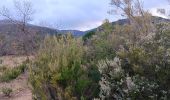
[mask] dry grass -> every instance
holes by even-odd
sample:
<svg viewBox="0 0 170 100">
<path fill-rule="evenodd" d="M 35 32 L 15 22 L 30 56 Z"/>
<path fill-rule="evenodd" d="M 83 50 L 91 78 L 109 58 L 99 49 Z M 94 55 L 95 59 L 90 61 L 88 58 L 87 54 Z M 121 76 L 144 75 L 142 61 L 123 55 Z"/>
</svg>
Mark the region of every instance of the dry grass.
<svg viewBox="0 0 170 100">
<path fill-rule="evenodd" d="M 7 66 L 9 68 L 13 68 L 20 65 L 21 64 L 23 64 L 21 63 L 27 59 L 27 57 L 25 56 L 2 56 L 4 57 L 0 57 L 0 63 L 1 61 L 0 66 Z M 33 56 L 30 56 L 29 59 L 33 59 Z"/>
</svg>

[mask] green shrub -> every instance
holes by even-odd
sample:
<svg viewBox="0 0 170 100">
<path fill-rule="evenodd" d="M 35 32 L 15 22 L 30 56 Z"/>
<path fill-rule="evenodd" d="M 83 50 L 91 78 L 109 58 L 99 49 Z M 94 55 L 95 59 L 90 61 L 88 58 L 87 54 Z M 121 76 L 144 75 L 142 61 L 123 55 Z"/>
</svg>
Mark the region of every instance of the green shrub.
<svg viewBox="0 0 170 100">
<path fill-rule="evenodd" d="M 83 44 L 81 39 L 77 39 L 71 38 L 73 37 L 68 35 L 66 36 L 60 36 L 59 38 L 55 36 L 51 37 L 46 37 L 46 38 L 39 52 L 35 61 L 30 68 L 30 76 L 29 80 L 32 85 L 33 89 L 33 95 L 34 93 L 36 99 L 41 100 L 49 100 L 54 99 L 54 100 L 58 99 L 71 100 L 79 99 L 83 97 L 87 98 L 91 98 L 95 96 L 93 95 L 89 95 L 88 92 L 91 86 L 92 81 L 91 80 L 88 76 L 87 70 L 86 66 L 83 66 L 83 62 L 84 49 Z"/>
<path fill-rule="evenodd" d="M 86 63 L 93 63 L 89 61 L 93 61 L 97 66 L 97 62 L 100 60 L 108 58 L 109 59 L 114 59 L 114 58 L 116 55 L 116 51 L 121 44 L 122 46 L 125 41 L 124 38 L 121 37 L 119 33 L 114 32 L 114 29 L 115 25 L 114 27 L 111 23 L 110 24 L 108 20 L 104 20 L 106 21 L 102 24 L 102 26 L 98 28 L 95 32 L 95 34 L 92 34 L 93 32 L 93 31 L 89 33 L 89 34 L 87 34 L 88 36 L 91 33 L 93 37 L 91 37 L 85 41 L 85 45 L 87 46 L 87 51 L 86 56 L 87 56 L 86 58 L 88 62 Z"/>
<path fill-rule="evenodd" d="M 64 36 L 56 37 L 47 37 L 43 43 L 36 57 L 35 62 L 31 64 L 29 81 L 30 81 L 35 99 L 42 100 L 54 100 L 58 99 L 71 100 L 90 100 L 95 98 L 99 98 L 103 100 L 112 100 L 116 99 L 123 100 L 129 99 L 134 100 L 168 100 L 170 97 L 170 83 L 169 79 L 170 75 L 170 62 L 169 58 L 170 53 L 169 44 L 170 43 L 169 38 L 170 31 L 164 30 L 170 28 L 163 27 L 163 29 L 157 30 L 155 34 L 149 34 L 150 36 L 143 36 L 137 35 L 137 37 L 133 37 L 134 34 L 130 27 L 126 27 L 122 31 L 122 27 L 116 26 L 115 30 L 113 30 L 111 24 L 107 22 L 94 33 L 96 34 L 90 33 L 85 36 L 85 42 L 83 46 L 82 40 L 78 38 L 76 39 L 68 35 Z"/>
<path fill-rule="evenodd" d="M 101 74 L 101 79 L 99 83 L 101 87 L 100 88 L 100 96 L 99 94 L 100 99 L 106 99 L 110 100 L 118 99 L 122 100 L 126 99 L 137 100 L 169 100 L 170 98 L 170 83 L 169 79 L 170 75 L 170 62 L 169 57 L 170 59 L 169 53 L 170 55 L 169 49 L 170 47 L 169 42 L 170 44 L 169 38 L 170 34 L 169 27 L 164 26 L 158 26 L 163 28 L 158 28 L 158 29 L 155 34 L 152 34 L 152 37 L 146 37 L 141 40 L 139 40 L 135 43 L 128 42 L 124 44 L 120 44 L 123 46 L 118 50 L 116 50 L 116 56 L 120 59 L 118 60 L 105 60 L 99 61 L 99 63 L 98 67 Z M 119 64 L 118 68 L 122 70 L 123 71 L 121 71 L 116 68 L 116 64 Z"/>
<path fill-rule="evenodd" d="M 84 42 L 85 41 L 91 38 L 92 38 L 93 35 L 95 35 L 95 31 L 89 31 L 91 32 L 87 32 L 83 37 Z"/>
<path fill-rule="evenodd" d="M 1 76 L 1 82 L 8 82 L 13 79 L 14 79 L 21 73 L 20 70 L 16 69 L 15 70 L 13 69 L 9 70 L 8 70 L 4 72 Z"/>
<path fill-rule="evenodd" d="M 2 72 L 6 70 L 8 68 L 5 66 L 0 66 L 0 72 Z"/>
<path fill-rule="evenodd" d="M 12 89 L 10 88 L 5 88 L 7 87 L 3 88 L 2 87 L 2 92 L 5 96 L 10 97 L 12 92 Z"/>
<path fill-rule="evenodd" d="M 0 77 L 0 81 L 3 82 L 8 82 L 12 80 L 17 78 L 19 75 L 23 73 L 26 67 L 26 64 L 23 63 L 23 64 L 17 67 L 12 69 L 8 69 L 4 71 Z"/>
<path fill-rule="evenodd" d="M 101 79 L 99 83 L 100 87 L 100 99 L 105 100 L 119 99 L 123 99 L 125 94 L 124 93 L 123 89 L 128 88 L 125 86 L 127 85 L 123 86 L 123 82 L 121 81 L 126 80 L 126 78 L 124 72 L 124 71 L 121 67 L 119 62 L 112 60 L 111 60 L 105 59 L 107 60 L 103 60 L 99 61 L 98 68 L 100 72 L 101 76 Z M 124 84 L 126 84 L 125 82 Z"/>
</svg>

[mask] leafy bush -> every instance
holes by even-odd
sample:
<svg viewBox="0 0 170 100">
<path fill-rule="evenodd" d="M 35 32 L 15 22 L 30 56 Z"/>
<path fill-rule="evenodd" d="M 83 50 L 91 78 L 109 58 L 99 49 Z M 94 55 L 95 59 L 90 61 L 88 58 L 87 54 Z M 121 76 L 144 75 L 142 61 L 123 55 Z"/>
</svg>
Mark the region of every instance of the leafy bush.
<svg viewBox="0 0 170 100">
<path fill-rule="evenodd" d="M 63 36 L 57 37 L 55 36 L 46 38 L 43 45 L 42 45 L 37 57 L 35 61 L 32 65 L 30 69 L 30 76 L 29 80 L 31 84 L 32 84 L 34 97 L 39 100 L 48 100 L 55 99 L 53 100 L 60 99 L 73 100 L 83 98 L 91 98 L 94 96 L 88 93 L 90 87 L 93 88 L 91 85 L 93 81 L 88 77 L 87 69 L 83 64 L 83 60 L 84 48 L 81 39 L 74 39 L 69 35 L 67 36 Z"/>
<path fill-rule="evenodd" d="M 5 96 L 10 97 L 12 92 L 12 89 L 10 88 L 5 88 L 7 87 L 3 88 L 2 87 L 2 91 Z"/>
<path fill-rule="evenodd" d="M 86 41 L 91 38 L 92 38 L 93 35 L 95 35 L 95 31 L 89 31 L 91 32 L 87 32 L 83 37 L 83 40 Z"/>
<path fill-rule="evenodd" d="M 146 53 L 144 49 L 133 47 L 126 52 L 120 52 L 118 53 L 120 60 L 119 60 L 121 63 L 116 62 L 115 60 L 113 61 L 104 60 L 99 62 L 99 70 L 102 76 L 101 80 L 99 83 L 101 87 L 100 92 L 100 98 L 107 99 L 129 99 L 127 98 L 134 100 L 138 99 L 143 100 L 151 100 L 162 99 L 164 100 L 170 98 L 169 96 L 170 92 L 169 93 L 170 88 L 168 84 L 170 84 L 169 81 L 170 72 L 170 68 L 167 61 L 167 66 L 164 66 L 164 64 L 157 62 L 153 62 L 155 59 L 156 58 L 152 59 L 152 57 L 148 56 L 149 52 Z M 157 59 L 161 59 L 161 56 L 160 58 L 158 57 Z M 118 64 L 120 65 L 118 67 L 117 63 Z M 158 65 L 154 64 L 159 64 L 159 67 Z"/>
<path fill-rule="evenodd" d="M 95 33 L 91 38 L 84 42 L 88 42 L 86 43 L 85 43 L 88 49 L 87 50 L 86 57 L 87 55 L 88 62 L 93 61 L 95 64 L 100 60 L 108 58 L 109 59 L 113 59 L 116 55 L 116 51 L 118 47 L 119 46 L 124 43 L 124 39 L 119 36 L 119 35 L 114 32 L 114 26 L 110 23 L 109 22 L 107 19 L 100 28 L 99 26 L 99 30 L 98 28 Z"/>
<path fill-rule="evenodd" d="M 101 87 L 100 90 L 100 95 L 99 95 L 101 99 L 122 99 L 143 100 L 168 100 L 170 97 L 170 85 L 169 87 L 170 81 L 169 82 L 170 72 L 170 62 L 169 57 L 170 59 L 169 45 L 170 41 L 168 39 L 170 35 L 169 28 L 165 25 L 160 24 L 162 25 L 158 25 L 157 30 L 154 35 L 153 32 L 149 38 L 147 36 L 141 40 L 139 40 L 136 44 L 128 42 L 121 45 L 123 46 L 118 50 L 116 50 L 116 56 L 120 59 L 103 60 L 99 61 L 98 67 L 101 75 L 101 80 L 99 83 Z M 115 67 L 121 69 L 121 71 L 119 70 L 115 70 Z"/>
<path fill-rule="evenodd" d="M 102 76 L 100 82 L 99 81 L 100 87 L 100 95 L 99 95 L 102 100 L 109 99 L 107 100 L 112 99 L 123 99 L 120 97 L 124 96 L 123 94 L 123 89 L 122 91 L 123 85 L 122 79 L 126 78 L 125 77 L 124 72 L 123 74 L 123 70 L 119 64 L 119 62 L 114 61 L 106 59 L 107 60 L 103 60 L 99 61 L 98 67 L 100 72 Z"/>
</svg>

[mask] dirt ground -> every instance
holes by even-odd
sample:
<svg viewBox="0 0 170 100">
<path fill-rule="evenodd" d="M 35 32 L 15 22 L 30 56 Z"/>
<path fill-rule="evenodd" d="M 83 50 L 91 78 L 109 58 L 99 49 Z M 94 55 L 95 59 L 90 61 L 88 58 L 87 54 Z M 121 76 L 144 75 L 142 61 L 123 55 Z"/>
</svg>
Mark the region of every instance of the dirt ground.
<svg viewBox="0 0 170 100">
<path fill-rule="evenodd" d="M 0 65 L 3 66 L 7 66 L 9 68 L 13 68 L 20 65 L 21 64 L 23 64 L 21 63 L 27 59 L 27 57 L 25 56 L 2 56 L 4 57 L 0 57 Z M 33 59 L 33 56 L 29 56 L 29 59 Z"/>
<path fill-rule="evenodd" d="M 32 100 L 32 95 L 30 87 L 28 83 L 28 73 L 26 72 L 22 74 L 19 77 L 14 80 L 13 80 L 8 83 L 0 83 L 0 100 Z M 8 56 L 4 57 L 1 57 L 0 59 L 3 60 L 1 64 L 2 65 L 8 66 L 10 68 L 14 68 L 20 64 L 25 60 L 26 60 L 26 57 L 15 57 Z M 7 87 L 12 89 L 13 91 L 11 95 L 11 97 L 5 97 L 3 93 L 2 94 L 1 90 L 3 87 Z"/>
</svg>

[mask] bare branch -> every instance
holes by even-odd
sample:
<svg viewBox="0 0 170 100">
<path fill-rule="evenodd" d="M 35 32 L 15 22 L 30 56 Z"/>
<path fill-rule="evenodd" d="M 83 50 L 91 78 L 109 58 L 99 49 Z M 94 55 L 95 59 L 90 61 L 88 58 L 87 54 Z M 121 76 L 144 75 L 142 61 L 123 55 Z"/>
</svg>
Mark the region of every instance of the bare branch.
<svg viewBox="0 0 170 100">
<path fill-rule="evenodd" d="M 133 26 L 133 32 L 131 33 L 134 33 L 134 37 L 138 40 L 142 35 L 146 36 L 147 35 L 152 31 L 153 31 L 152 26 L 151 15 L 147 10 L 146 12 L 143 8 L 143 3 L 139 0 L 111 0 L 111 4 L 114 8 L 112 9 L 115 9 L 120 10 L 120 14 L 128 18 L 131 26 Z"/>
<path fill-rule="evenodd" d="M 16 1 L 16 0 L 14 1 L 14 5 L 15 9 L 14 8 L 17 17 L 20 19 L 18 20 L 17 21 L 16 17 L 10 16 L 13 14 L 11 14 L 9 9 L 5 7 L 4 6 L 0 12 L 0 15 L 4 17 L 12 22 L 18 26 L 17 28 L 19 29 L 22 34 L 22 37 L 24 37 L 20 40 L 23 42 L 23 46 L 25 47 L 23 47 L 27 56 L 28 56 L 28 52 L 26 48 L 26 45 L 30 42 L 34 42 L 31 39 L 32 35 L 29 31 L 28 27 L 27 29 L 28 21 L 29 23 L 32 19 L 32 16 L 34 13 L 33 7 L 31 3 L 31 2 L 23 0 L 24 1 L 18 1 L 20 0 Z"/>
</svg>

